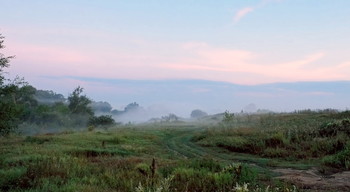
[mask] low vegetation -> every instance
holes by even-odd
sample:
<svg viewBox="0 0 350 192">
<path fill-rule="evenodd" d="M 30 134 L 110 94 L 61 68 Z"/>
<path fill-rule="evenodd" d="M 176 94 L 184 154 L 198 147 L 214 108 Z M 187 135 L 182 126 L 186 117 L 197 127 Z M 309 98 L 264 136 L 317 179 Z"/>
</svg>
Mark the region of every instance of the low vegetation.
<svg viewBox="0 0 350 192">
<path fill-rule="evenodd" d="M 242 162 L 225 161 L 203 156 L 192 158 L 177 155 L 182 152 L 168 144 L 173 140 L 182 137 L 186 127 L 179 127 L 167 126 L 158 129 L 146 127 L 129 127 L 112 129 L 108 131 L 98 130 L 100 131 L 70 133 L 50 134 L 34 136 L 12 136 L 1 139 L 0 144 L 0 191 L 7 191 L 229 191 L 244 186 L 249 182 L 248 189 L 260 187 L 265 189 L 269 185 L 280 186 L 281 184 L 262 176 L 258 168 Z M 292 185 L 283 184 L 284 187 L 292 189 Z"/>
<path fill-rule="evenodd" d="M 195 137 L 194 141 L 199 144 L 206 147 L 217 147 L 224 148 L 232 152 L 247 153 L 257 155 L 262 157 L 282 159 L 290 161 L 322 159 L 322 164 L 328 166 L 344 170 L 349 170 L 350 125 L 349 112 L 339 113 L 329 112 L 301 113 L 279 114 L 252 115 L 248 115 L 232 118 L 230 122 L 224 121 L 224 125 L 217 126 L 209 129 Z"/>
</svg>

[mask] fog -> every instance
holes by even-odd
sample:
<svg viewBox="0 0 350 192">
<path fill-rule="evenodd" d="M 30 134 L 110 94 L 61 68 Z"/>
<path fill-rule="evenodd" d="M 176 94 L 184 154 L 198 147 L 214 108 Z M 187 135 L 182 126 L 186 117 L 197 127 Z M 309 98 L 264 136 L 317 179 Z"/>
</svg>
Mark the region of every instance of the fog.
<svg viewBox="0 0 350 192">
<path fill-rule="evenodd" d="M 315 82 L 281 83 L 250 86 L 237 85 L 224 82 L 220 82 L 193 80 L 163 80 L 155 81 L 108 80 L 100 81 L 95 79 L 91 80 L 83 79 L 84 85 L 84 94 L 93 101 L 90 105 L 94 112 L 95 116 L 106 115 L 110 116 L 119 124 L 136 124 L 148 122 L 192 121 L 191 114 L 192 110 L 199 110 L 209 115 L 213 115 L 220 114 L 226 111 L 233 113 L 240 114 L 279 112 L 291 112 L 308 109 L 315 110 L 329 109 L 346 110 L 350 108 L 350 81 L 336 82 Z M 40 104 L 49 106 L 38 110 L 33 110 L 32 116 L 28 116 L 29 123 L 25 123 L 20 126 L 20 131 L 27 135 L 43 133 L 52 133 L 66 131 L 86 130 L 89 117 L 83 116 L 74 116 L 69 112 L 67 99 L 60 92 L 44 91 L 39 91 L 35 97 Z"/>
<path fill-rule="evenodd" d="M 92 98 L 96 98 L 107 101 L 111 104 L 113 108 L 122 109 L 128 103 L 135 101 L 143 107 L 142 111 L 134 114 L 141 117 L 136 119 L 147 119 L 150 117 L 158 117 L 172 113 L 185 118 L 189 117 L 192 110 L 196 109 L 200 109 L 210 114 L 214 114 L 221 113 L 227 110 L 236 113 L 245 112 L 252 113 L 257 111 L 292 112 L 296 110 L 300 110 L 309 109 L 314 110 L 332 108 L 332 109 L 345 110 L 350 107 L 350 81 L 330 82 L 310 82 L 282 83 L 255 85 L 247 86 L 234 84 L 223 82 L 192 80 L 184 80 L 134 81 L 110 79 L 105 80 L 93 79 L 84 79 L 87 86 L 87 92 Z M 128 119 L 127 116 L 122 120 Z"/>
</svg>

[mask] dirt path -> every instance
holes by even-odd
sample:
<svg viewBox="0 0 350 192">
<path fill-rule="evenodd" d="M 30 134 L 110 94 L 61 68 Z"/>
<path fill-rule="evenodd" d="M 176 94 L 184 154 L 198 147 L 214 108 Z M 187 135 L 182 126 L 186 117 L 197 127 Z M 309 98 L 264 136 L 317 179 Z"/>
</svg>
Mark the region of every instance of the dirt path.
<svg viewBox="0 0 350 192">
<path fill-rule="evenodd" d="M 306 170 L 284 169 L 276 169 L 272 171 L 282 175 L 275 178 L 277 178 L 289 182 L 295 185 L 300 189 L 307 189 L 311 191 L 350 191 L 350 171 L 342 172 L 325 176 L 326 175 L 321 175 L 317 169 L 313 168 L 314 169 Z"/>
<path fill-rule="evenodd" d="M 330 191 L 342 191 L 340 192 L 350 191 L 350 171 L 327 175 L 321 175 L 315 167 L 308 170 L 300 170 L 288 168 L 283 168 L 273 169 L 261 163 L 263 158 L 256 157 L 252 158 L 248 155 L 228 152 L 218 148 L 203 147 L 196 144 L 191 141 L 191 138 L 196 131 L 202 131 L 198 129 L 190 129 L 175 133 L 171 133 L 165 138 L 166 148 L 176 156 L 184 158 L 199 158 L 197 157 L 210 158 L 219 161 L 228 163 L 232 162 L 243 161 L 252 164 L 261 170 L 260 171 L 268 170 L 272 171 L 278 175 L 276 178 L 294 184 L 300 189 L 304 189 L 308 191 L 319 191 L 323 192 Z"/>
</svg>

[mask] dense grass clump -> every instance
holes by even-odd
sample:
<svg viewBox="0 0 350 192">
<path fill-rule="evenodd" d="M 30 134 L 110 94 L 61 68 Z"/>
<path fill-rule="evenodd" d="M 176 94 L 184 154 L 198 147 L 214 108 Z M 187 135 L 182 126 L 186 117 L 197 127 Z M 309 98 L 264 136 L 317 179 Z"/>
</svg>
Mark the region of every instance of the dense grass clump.
<svg viewBox="0 0 350 192">
<path fill-rule="evenodd" d="M 350 118 L 344 118 L 345 113 L 320 113 L 298 114 L 272 114 L 255 116 L 247 118 L 243 116 L 236 116 L 235 123 L 231 123 L 229 127 L 214 127 L 209 129 L 204 133 L 194 136 L 193 141 L 203 146 L 224 148 L 232 152 L 247 153 L 269 158 L 276 158 L 295 161 L 301 159 L 324 158 L 324 164 L 326 165 L 343 169 L 349 169 L 346 158 L 348 154 L 348 150 L 346 146 L 349 145 L 350 137 Z M 243 121 L 247 121 L 246 125 Z M 249 127 L 244 126 L 249 125 Z"/>
</svg>

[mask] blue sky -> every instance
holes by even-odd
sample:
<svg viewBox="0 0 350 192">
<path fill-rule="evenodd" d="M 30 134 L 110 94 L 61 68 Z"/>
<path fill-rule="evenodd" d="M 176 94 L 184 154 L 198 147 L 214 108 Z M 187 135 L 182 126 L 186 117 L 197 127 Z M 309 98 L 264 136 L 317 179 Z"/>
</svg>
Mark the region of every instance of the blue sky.
<svg viewBox="0 0 350 192">
<path fill-rule="evenodd" d="M 12 62 L 9 71 L 12 77 L 16 75 L 22 76 L 33 85 L 42 89 L 49 89 L 66 94 L 78 85 L 88 87 L 87 91 L 92 93 L 103 86 L 107 89 L 110 85 L 82 80 L 86 78 L 102 79 L 153 80 L 171 80 L 195 79 L 225 82 L 243 85 L 256 85 L 281 82 L 313 82 L 346 81 L 350 80 L 350 56 L 349 52 L 350 38 L 350 0 L 224 0 L 218 1 L 200 0 L 179 0 L 175 1 L 155 0 L 146 1 L 136 0 L 125 1 L 111 0 L 94 1 L 90 0 L 61 1 L 45 0 L 0 0 L 1 5 L 0 20 L 0 31 L 6 38 L 6 54 L 17 56 Z"/>
</svg>

